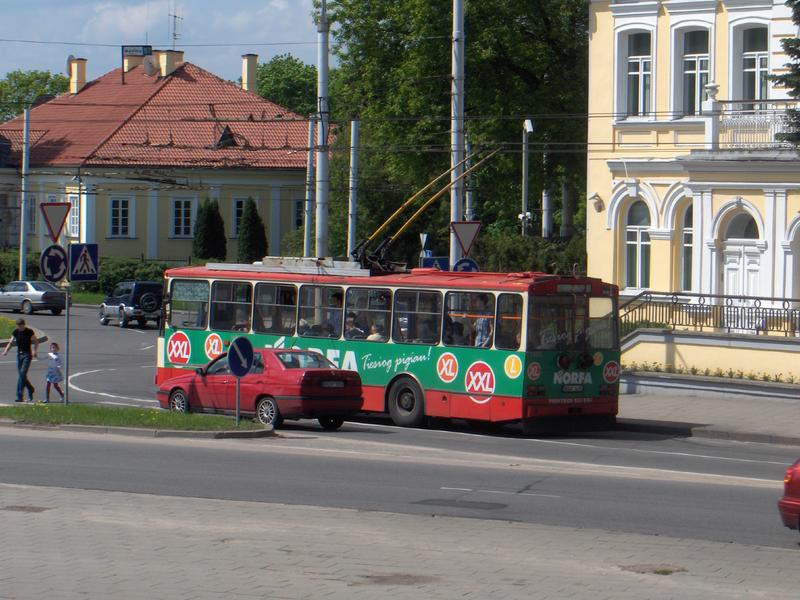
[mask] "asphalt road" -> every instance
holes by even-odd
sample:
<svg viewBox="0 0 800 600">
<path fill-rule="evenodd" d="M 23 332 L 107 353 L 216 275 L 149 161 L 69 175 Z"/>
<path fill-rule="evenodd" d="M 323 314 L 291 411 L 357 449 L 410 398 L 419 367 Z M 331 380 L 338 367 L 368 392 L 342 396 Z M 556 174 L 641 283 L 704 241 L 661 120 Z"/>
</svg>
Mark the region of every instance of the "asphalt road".
<svg viewBox="0 0 800 600">
<path fill-rule="evenodd" d="M 526 438 L 510 427 L 479 433 L 452 422 L 430 430 L 395 428 L 385 418 L 347 423 L 339 432 L 323 432 L 311 421 L 287 424 L 280 438 L 256 441 L 164 441 L 54 433 L 47 434 L 2 430 L 0 437 L 0 482 L 163 494 L 181 497 L 201 497 L 507 520 L 780 547 L 797 547 L 797 534 L 782 527 L 775 507 L 785 467 L 796 458 L 796 449 L 777 446 L 675 438 L 619 432 Z M 156 331 L 99 326 L 93 310 L 74 307 L 71 322 L 71 401 L 152 406 Z M 32 315 L 27 321 L 63 343 L 64 316 Z M 14 361 L 10 355 L 0 362 L 0 375 L 13 395 Z M 45 361 L 36 362 L 31 372 L 35 386 L 43 385 Z"/>
</svg>

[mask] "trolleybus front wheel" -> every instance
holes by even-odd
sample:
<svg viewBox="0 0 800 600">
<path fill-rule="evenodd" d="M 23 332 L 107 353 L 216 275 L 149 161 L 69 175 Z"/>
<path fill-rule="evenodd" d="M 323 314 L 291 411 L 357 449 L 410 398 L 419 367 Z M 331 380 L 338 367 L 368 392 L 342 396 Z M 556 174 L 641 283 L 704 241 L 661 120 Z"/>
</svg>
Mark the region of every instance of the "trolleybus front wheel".
<svg viewBox="0 0 800 600">
<path fill-rule="evenodd" d="M 394 423 L 400 426 L 417 427 L 422 425 L 425 417 L 424 408 L 424 396 L 419 384 L 407 376 L 396 381 L 390 388 L 388 402 L 389 413 Z"/>
</svg>

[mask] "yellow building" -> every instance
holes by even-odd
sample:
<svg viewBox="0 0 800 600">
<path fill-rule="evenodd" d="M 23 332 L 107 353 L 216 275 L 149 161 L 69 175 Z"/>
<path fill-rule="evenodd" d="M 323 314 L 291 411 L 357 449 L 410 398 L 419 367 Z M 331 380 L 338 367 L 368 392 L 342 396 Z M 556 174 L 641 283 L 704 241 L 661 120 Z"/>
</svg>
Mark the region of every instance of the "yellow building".
<svg viewBox="0 0 800 600">
<path fill-rule="evenodd" d="M 243 55 L 242 87 L 229 83 L 183 59 L 183 51 L 155 51 L 151 57 L 127 56 L 122 67 L 87 82 L 85 58 L 70 60 L 70 92 L 36 105 L 29 113 L 30 166 L 28 178 L 28 248 L 33 252 L 51 244 L 38 206 L 45 202 L 69 202 L 72 206 L 61 241 L 98 243 L 101 256 L 124 256 L 186 261 L 191 254 L 194 223 L 199 204 L 207 198 L 218 201 L 225 224 L 229 259 L 236 257 L 238 225 L 246 199 L 253 198 L 266 225 L 270 254 L 280 254 L 283 235 L 302 224 L 305 187 L 308 121 L 254 94 L 257 55 Z M 19 117 L 0 125 L 0 138 L 7 140 L 0 159 L 0 246 L 19 247 L 23 118 Z"/>
<path fill-rule="evenodd" d="M 589 274 L 619 284 L 623 295 L 635 295 L 643 290 L 787 298 L 800 298 L 800 162 L 795 151 L 776 141 L 775 135 L 785 129 L 785 110 L 798 104 L 768 80 L 768 75 L 785 72 L 786 58 L 779 41 L 797 34 L 789 9 L 779 0 L 693 0 L 591 1 L 590 23 L 587 250 Z"/>
</svg>

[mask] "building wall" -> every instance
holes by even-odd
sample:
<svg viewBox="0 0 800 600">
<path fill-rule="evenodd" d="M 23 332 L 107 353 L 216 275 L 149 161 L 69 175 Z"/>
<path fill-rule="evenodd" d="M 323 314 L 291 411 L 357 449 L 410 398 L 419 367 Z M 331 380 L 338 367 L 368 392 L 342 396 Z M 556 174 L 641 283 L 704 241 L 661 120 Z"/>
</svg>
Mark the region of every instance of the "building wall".
<svg viewBox="0 0 800 600">
<path fill-rule="evenodd" d="M 740 45 L 742 27 L 768 26 L 768 72 L 779 73 L 786 58 L 780 47 L 780 38 L 797 34 L 783 3 L 759 0 L 748 3 L 698 0 L 692 2 L 667 0 L 659 2 L 591 2 L 587 187 L 587 249 L 589 274 L 619 284 L 623 294 L 634 295 L 645 289 L 794 297 L 800 293 L 800 228 L 797 224 L 800 163 L 793 152 L 718 145 L 723 138 L 713 135 L 711 113 L 685 115 L 681 111 L 682 53 L 679 49 L 685 31 L 699 29 L 709 30 L 709 81 L 719 84 L 718 100 L 740 100 L 735 91 L 743 88 Z M 628 116 L 626 88 L 628 64 L 625 45 L 630 33 L 651 33 L 651 108 L 640 115 Z M 641 230 L 649 240 L 649 280 L 646 285 L 629 285 L 628 236 L 626 225 L 630 207 L 642 200 L 649 214 L 649 224 Z M 757 237 L 737 243 L 731 239 L 739 215 L 750 215 L 757 227 Z M 682 219 L 688 206 L 692 212 L 691 241 L 686 250 Z M 786 92 L 769 84 L 768 99 L 786 98 Z M 691 285 L 683 286 L 684 269 L 691 273 Z"/>
</svg>

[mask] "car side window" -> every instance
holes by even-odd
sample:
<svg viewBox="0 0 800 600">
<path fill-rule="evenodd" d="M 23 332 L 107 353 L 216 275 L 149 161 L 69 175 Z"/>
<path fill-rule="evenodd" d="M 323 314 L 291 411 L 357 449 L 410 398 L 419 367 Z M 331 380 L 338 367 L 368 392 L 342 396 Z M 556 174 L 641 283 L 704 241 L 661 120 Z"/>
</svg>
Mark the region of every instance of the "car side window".
<svg viewBox="0 0 800 600">
<path fill-rule="evenodd" d="M 122 296 L 125 292 L 125 287 L 122 285 L 117 285 L 114 289 L 112 293 L 112 297 L 117 297 Z"/>
<path fill-rule="evenodd" d="M 230 370 L 227 359 L 227 356 L 221 356 L 213 363 L 209 367 L 206 373 L 208 375 L 225 375 L 230 374 Z"/>
</svg>

